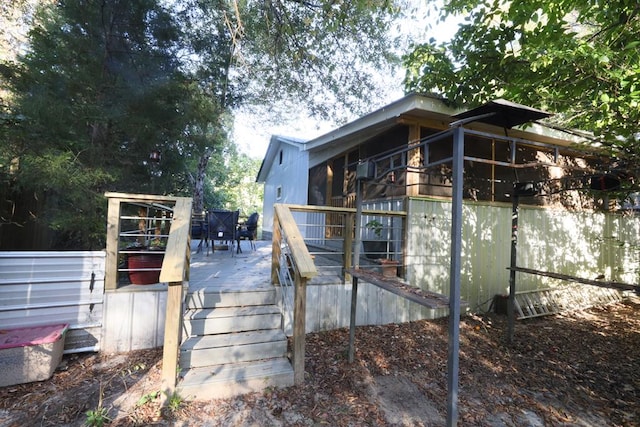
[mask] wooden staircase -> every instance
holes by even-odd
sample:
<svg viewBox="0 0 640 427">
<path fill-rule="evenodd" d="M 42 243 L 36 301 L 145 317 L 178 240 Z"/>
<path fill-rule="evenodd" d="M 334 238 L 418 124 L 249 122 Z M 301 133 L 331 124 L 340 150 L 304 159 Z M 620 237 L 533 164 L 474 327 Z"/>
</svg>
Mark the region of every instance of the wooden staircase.
<svg viewBox="0 0 640 427">
<path fill-rule="evenodd" d="M 201 289 L 187 293 L 183 329 L 183 343 L 180 348 L 180 373 L 176 392 L 185 399 L 202 399 L 223 398 L 261 390 L 268 387 L 281 387 L 293 385 L 294 380 L 293 369 L 287 357 L 287 339 L 282 328 L 282 315 L 276 303 L 276 289 L 266 288 L 241 290 L 235 289 Z"/>
</svg>

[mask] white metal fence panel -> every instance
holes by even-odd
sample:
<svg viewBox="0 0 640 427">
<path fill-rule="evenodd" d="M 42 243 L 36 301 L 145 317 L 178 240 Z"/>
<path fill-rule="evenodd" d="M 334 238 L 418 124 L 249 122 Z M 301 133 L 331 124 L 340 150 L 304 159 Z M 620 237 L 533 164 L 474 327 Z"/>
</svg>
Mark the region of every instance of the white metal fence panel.
<svg viewBox="0 0 640 427">
<path fill-rule="evenodd" d="M 607 280 L 636 284 L 640 278 L 640 216 L 605 213 L 576 212 L 520 206 L 517 252 L 517 266 L 592 279 L 602 275 Z M 511 206 L 494 206 L 478 203 L 465 203 L 463 209 L 462 297 L 473 311 L 488 308 L 494 295 L 508 293 L 511 237 Z M 408 208 L 407 279 L 425 289 L 448 295 L 449 287 L 451 220 L 451 203 L 446 201 L 423 199 L 411 199 Z M 564 285 L 565 281 L 526 274 L 517 274 L 517 291 L 527 291 Z"/>
<path fill-rule="evenodd" d="M 0 252 L 0 328 L 5 329 L 48 324 L 69 323 L 70 327 L 65 339 L 65 352 L 96 351 L 100 348 L 102 322 L 105 268 L 105 253 L 101 251 L 48 252 Z"/>
</svg>

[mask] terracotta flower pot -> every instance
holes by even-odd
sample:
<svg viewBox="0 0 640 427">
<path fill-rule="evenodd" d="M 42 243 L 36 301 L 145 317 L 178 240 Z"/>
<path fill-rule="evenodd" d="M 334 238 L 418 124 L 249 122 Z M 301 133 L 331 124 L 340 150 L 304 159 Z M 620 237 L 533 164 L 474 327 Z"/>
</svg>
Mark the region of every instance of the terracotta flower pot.
<svg viewBox="0 0 640 427">
<path fill-rule="evenodd" d="M 132 284 L 139 285 L 143 285 L 159 283 L 160 269 L 161 269 L 164 256 L 164 253 L 152 254 L 154 253 L 141 253 L 139 254 L 128 254 L 127 258 L 129 273 L 129 279 Z"/>
</svg>

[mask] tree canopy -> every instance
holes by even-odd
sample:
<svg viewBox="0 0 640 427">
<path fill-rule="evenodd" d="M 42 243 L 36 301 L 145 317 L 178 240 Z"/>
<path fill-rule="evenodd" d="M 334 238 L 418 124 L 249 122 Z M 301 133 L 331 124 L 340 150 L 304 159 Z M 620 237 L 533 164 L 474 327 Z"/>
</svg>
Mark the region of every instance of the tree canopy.
<svg viewBox="0 0 640 427">
<path fill-rule="evenodd" d="M 204 192 L 214 186 L 204 181 L 208 173 L 215 175 L 215 169 L 209 169 L 210 159 L 233 170 L 249 170 L 234 163 L 245 161 L 242 156 L 229 157 L 227 146 L 232 112 L 241 105 L 274 105 L 302 98 L 314 113 L 326 116 L 330 105 L 341 104 L 354 111 L 370 105 L 369 96 L 377 90 L 375 79 L 378 71 L 393 62 L 394 43 L 389 31 L 397 9 L 389 0 L 327 1 L 314 2 L 294 0 L 259 1 L 215 0 L 172 2 L 157 0 L 69 0 L 41 2 L 37 12 L 24 21 L 32 25 L 22 54 L 14 58 L 4 56 L 0 68 L 2 88 L 10 95 L 3 97 L 0 126 L 0 178 L 3 182 L 0 224 L 28 227 L 38 224 L 56 230 L 56 239 L 45 246 L 56 248 L 97 249 L 104 245 L 104 191 L 171 193 L 197 196 L 198 200 L 225 203 Z M 34 2 L 21 0 L 11 12 Z M 160 162 L 150 161 L 150 153 L 160 154 Z"/>
<path fill-rule="evenodd" d="M 640 121 L 640 38 L 640 7 L 636 1 L 617 0 L 605 2 L 589 0 L 517 1 L 493 0 L 452 0 L 442 11 L 441 19 L 454 15 L 465 15 L 465 19 L 452 39 L 443 43 L 429 42 L 415 46 L 403 60 L 407 70 L 405 82 L 407 90 L 439 93 L 456 105 L 475 106 L 488 100 L 500 97 L 557 113 L 556 119 L 561 125 L 590 131 L 604 144 L 631 157 L 640 155 L 637 142 L 638 128 Z"/>
</svg>

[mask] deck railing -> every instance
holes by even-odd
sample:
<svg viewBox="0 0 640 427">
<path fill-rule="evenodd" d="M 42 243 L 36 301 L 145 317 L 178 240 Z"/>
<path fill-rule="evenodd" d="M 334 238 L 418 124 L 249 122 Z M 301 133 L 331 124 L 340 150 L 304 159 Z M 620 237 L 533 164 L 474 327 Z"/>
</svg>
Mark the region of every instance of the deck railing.
<svg viewBox="0 0 640 427">
<path fill-rule="evenodd" d="M 170 213 L 169 219 L 170 225 L 167 235 L 162 235 L 166 243 L 159 281 L 168 284 L 166 308 L 162 370 L 162 398 L 163 403 L 174 394 L 177 378 L 178 357 L 183 307 L 184 285 L 189 280 L 190 250 L 190 228 L 192 204 L 192 198 L 116 193 L 105 193 L 109 203 L 108 212 L 107 247 L 105 289 L 115 290 L 118 286 L 120 245 L 122 238 L 132 237 L 121 229 L 123 206 L 128 204 L 138 206 L 145 210 L 152 209 L 159 209 Z M 139 216 L 140 220 L 154 220 L 150 217 Z M 152 236 L 160 236 L 152 232 Z"/>
<path fill-rule="evenodd" d="M 345 273 L 346 269 L 352 267 L 355 242 L 356 209 L 321 206 L 291 205 L 275 204 L 274 214 L 271 282 L 281 287 L 284 312 L 293 312 L 293 356 L 294 380 L 297 385 L 304 382 L 305 323 L 306 315 L 306 288 L 309 281 L 320 273 L 340 276 L 345 280 L 349 280 Z M 366 209 L 362 211 L 363 220 L 374 219 L 381 223 L 389 225 L 395 224 L 395 228 L 390 228 L 383 237 L 390 239 L 393 235 L 396 249 L 383 255 L 395 257 L 402 272 L 405 234 L 406 211 L 395 211 Z M 362 229 L 362 236 L 376 231 Z M 375 263 L 371 262 L 369 268 L 378 268 Z"/>
<path fill-rule="evenodd" d="M 294 383 L 299 385 L 304 382 L 305 329 L 306 309 L 306 283 L 318 273 L 316 268 L 288 206 L 277 203 L 274 207 L 274 217 L 272 247 L 272 283 L 281 285 L 283 294 L 287 293 L 285 287 L 294 288 L 295 300 L 293 310 L 294 314 L 293 331 L 293 355 Z"/>
</svg>

